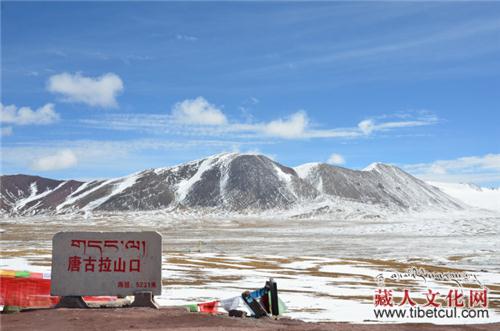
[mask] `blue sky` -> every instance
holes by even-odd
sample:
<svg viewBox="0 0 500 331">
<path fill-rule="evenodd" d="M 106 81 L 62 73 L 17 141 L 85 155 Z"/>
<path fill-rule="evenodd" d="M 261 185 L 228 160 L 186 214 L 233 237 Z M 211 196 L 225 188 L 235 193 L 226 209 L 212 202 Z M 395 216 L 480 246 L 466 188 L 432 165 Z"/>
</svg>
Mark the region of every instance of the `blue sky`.
<svg viewBox="0 0 500 331">
<path fill-rule="evenodd" d="M 500 186 L 500 3 L 488 2 L 316 2 L 238 2 L 168 3 L 162 2 L 52 3 L 2 2 L 2 174 L 26 173 L 55 178 L 77 178 L 84 179 L 120 176 L 148 168 L 163 167 L 226 151 L 255 152 L 266 154 L 289 166 L 318 161 L 360 169 L 375 161 L 391 163 L 425 179 L 470 182 L 491 186 Z"/>
</svg>

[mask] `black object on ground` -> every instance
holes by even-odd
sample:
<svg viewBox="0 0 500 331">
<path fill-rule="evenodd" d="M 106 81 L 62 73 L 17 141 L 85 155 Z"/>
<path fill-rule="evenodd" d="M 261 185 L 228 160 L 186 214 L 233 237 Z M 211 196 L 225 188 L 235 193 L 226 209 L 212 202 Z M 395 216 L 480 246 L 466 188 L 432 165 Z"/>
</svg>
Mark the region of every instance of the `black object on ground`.
<svg viewBox="0 0 500 331">
<path fill-rule="evenodd" d="M 242 293 L 242 297 L 244 301 L 253 312 L 255 318 L 260 318 L 266 316 L 268 316 L 266 311 L 262 305 L 256 300 L 251 296 L 249 291 L 246 291 Z"/>
<path fill-rule="evenodd" d="M 134 300 L 130 306 L 131 307 L 145 307 L 150 308 L 159 309 L 159 305 L 154 301 L 154 298 L 151 291 L 140 291 L 134 293 Z"/>
<path fill-rule="evenodd" d="M 252 292 L 246 291 L 242 293 L 242 297 L 244 301 L 253 312 L 255 318 L 259 318 L 271 314 L 274 316 L 279 316 L 279 304 L 277 284 L 271 277 L 266 283 L 264 287 L 260 289 L 256 290 Z"/>
<path fill-rule="evenodd" d="M 85 301 L 83 300 L 82 296 L 62 296 L 60 300 L 55 307 L 56 308 L 76 308 L 80 309 L 89 308 L 89 307 Z"/>
<path fill-rule="evenodd" d="M 228 312 L 230 317 L 235 317 L 242 318 L 246 317 L 247 313 L 244 311 L 233 309 Z"/>
<path fill-rule="evenodd" d="M 266 283 L 266 287 L 268 287 L 271 295 L 271 301 L 269 305 L 271 309 L 270 313 L 274 316 L 278 316 L 279 314 L 279 305 L 278 294 L 277 283 L 272 279 L 274 278 L 270 278 Z"/>
</svg>

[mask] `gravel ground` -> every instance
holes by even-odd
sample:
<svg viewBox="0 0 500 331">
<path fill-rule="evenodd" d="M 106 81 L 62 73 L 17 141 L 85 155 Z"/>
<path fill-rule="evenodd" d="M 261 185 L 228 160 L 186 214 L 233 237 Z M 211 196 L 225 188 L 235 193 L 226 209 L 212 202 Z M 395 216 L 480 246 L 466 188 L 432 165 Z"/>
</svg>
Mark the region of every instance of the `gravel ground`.
<svg viewBox="0 0 500 331">
<path fill-rule="evenodd" d="M 447 326 L 427 324 L 358 324 L 336 323 L 308 323 L 298 320 L 265 318 L 261 319 L 245 318 L 234 318 L 223 315 L 212 315 L 200 313 L 190 313 L 182 308 L 163 308 L 158 310 L 145 308 L 102 308 L 100 309 L 45 309 L 25 311 L 12 314 L 1 314 L 0 319 L 0 330 L 5 331 L 14 330 L 18 331 L 27 330 L 54 331 L 71 330 L 75 331 L 104 330 L 196 330 L 205 331 L 246 330 L 284 330 L 288 331 L 303 330 L 390 330 L 398 331 L 413 330 L 500 330 L 500 324 L 452 325 Z"/>
</svg>

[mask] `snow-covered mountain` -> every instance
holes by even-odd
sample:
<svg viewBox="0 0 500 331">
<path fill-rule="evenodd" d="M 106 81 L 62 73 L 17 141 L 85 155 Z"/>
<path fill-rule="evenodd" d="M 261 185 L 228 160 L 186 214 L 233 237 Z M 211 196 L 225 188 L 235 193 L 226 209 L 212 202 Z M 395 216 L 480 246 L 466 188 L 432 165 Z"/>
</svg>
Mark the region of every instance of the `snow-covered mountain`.
<svg viewBox="0 0 500 331">
<path fill-rule="evenodd" d="M 72 180 L 68 181 L 53 180 L 36 176 L 22 175 L 7 175 L 0 177 L 0 212 L 4 213 L 21 214 L 29 213 L 33 210 L 36 211 L 48 211 L 52 209 L 56 206 L 62 203 L 79 187 L 84 183 Z"/>
<path fill-rule="evenodd" d="M 470 206 L 497 211 L 500 212 L 500 188 L 486 188 L 477 186 L 477 185 L 465 183 L 456 183 L 434 182 L 427 182 L 430 184 L 438 188 L 447 194 L 465 203 Z"/>
<path fill-rule="evenodd" d="M 307 164 L 293 169 L 280 164 L 262 155 L 231 153 L 224 153 L 172 167 L 145 170 L 125 177 L 85 182 L 73 181 L 59 181 L 33 176 L 21 175 L 1 176 L 1 213 L 12 215 L 55 214 L 95 211 L 131 211 L 164 210 L 179 211 L 200 210 L 217 213 L 222 212 L 249 213 L 269 210 L 284 211 L 295 209 L 311 210 L 312 206 L 330 212 L 336 208 L 351 204 L 370 205 L 399 210 L 435 208 L 440 209 L 461 209 L 460 203 L 439 190 L 393 166 L 381 164 L 374 165 L 369 169 L 359 171 L 322 164 Z"/>
<path fill-rule="evenodd" d="M 460 202 L 448 196 L 438 189 L 414 177 L 395 166 L 379 163 L 372 164 L 363 170 L 354 170 L 322 163 L 310 163 L 294 168 L 300 177 L 312 185 L 320 192 L 325 195 L 338 197 L 363 203 L 383 205 L 389 207 L 396 206 L 404 209 L 443 208 L 460 208 Z"/>
</svg>

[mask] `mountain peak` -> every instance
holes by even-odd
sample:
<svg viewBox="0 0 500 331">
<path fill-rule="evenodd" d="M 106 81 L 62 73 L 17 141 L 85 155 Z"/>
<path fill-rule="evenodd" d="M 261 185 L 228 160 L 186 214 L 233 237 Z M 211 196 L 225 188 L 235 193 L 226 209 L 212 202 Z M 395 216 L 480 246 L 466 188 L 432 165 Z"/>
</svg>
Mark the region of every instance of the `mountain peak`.
<svg viewBox="0 0 500 331">
<path fill-rule="evenodd" d="M 386 164 L 384 164 L 380 162 L 373 162 L 363 169 L 361 170 L 364 171 L 371 171 L 379 169 L 385 165 Z"/>
<path fill-rule="evenodd" d="M 206 160 L 216 160 L 221 159 L 230 160 L 243 156 L 252 156 L 261 157 L 265 158 L 270 159 L 268 156 L 254 152 L 222 152 L 220 153 L 214 154 L 190 161 L 173 166 L 169 167 L 170 168 L 175 168 L 175 167 L 184 165 L 188 164 L 192 164 L 202 162 Z"/>
<path fill-rule="evenodd" d="M 366 172 L 375 171 L 380 172 L 393 171 L 397 171 L 402 172 L 402 170 L 398 167 L 394 165 L 379 162 L 376 162 L 372 163 L 363 169 L 361 170 L 364 171 L 368 171 Z"/>
</svg>

